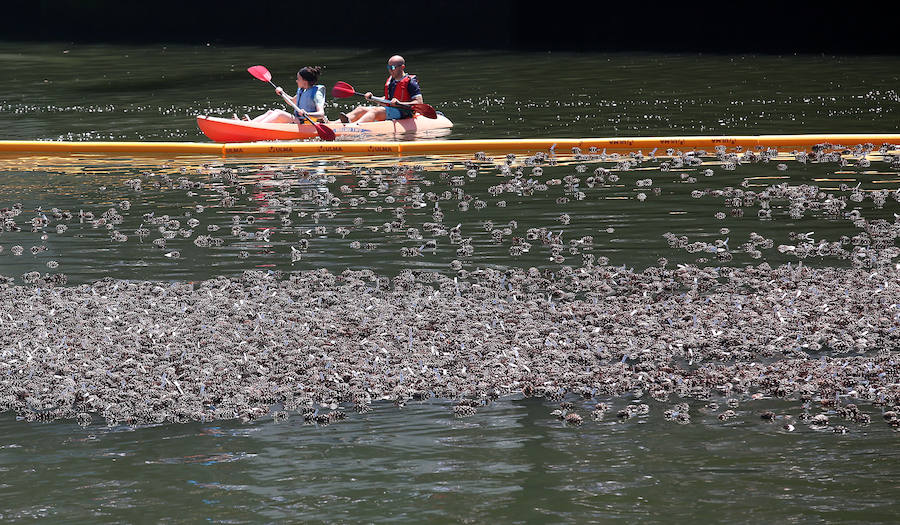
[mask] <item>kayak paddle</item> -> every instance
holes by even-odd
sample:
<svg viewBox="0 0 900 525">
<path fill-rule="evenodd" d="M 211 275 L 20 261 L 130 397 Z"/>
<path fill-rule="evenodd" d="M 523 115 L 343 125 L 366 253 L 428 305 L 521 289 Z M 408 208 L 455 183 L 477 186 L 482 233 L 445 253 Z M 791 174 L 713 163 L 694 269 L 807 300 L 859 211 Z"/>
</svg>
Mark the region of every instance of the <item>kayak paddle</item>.
<svg viewBox="0 0 900 525">
<path fill-rule="evenodd" d="M 374 96 L 370 99 L 388 106 L 404 109 L 410 109 L 419 113 L 428 118 L 433 119 L 437 118 L 436 110 L 430 105 L 422 103 L 403 103 L 393 104 L 386 99 Z M 365 95 L 356 91 L 350 84 L 339 80 L 332 89 L 332 95 L 337 98 L 346 98 L 355 95 L 365 97 Z"/>
<path fill-rule="evenodd" d="M 304 113 L 303 115 L 306 120 L 314 126 L 319 137 L 326 141 L 334 141 L 336 137 L 335 132 L 329 127 L 314 121 L 310 117 Z M 264 82 L 268 82 L 274 87 L 278 87 L 271 81 L 272 75 L 263 65 L 258 65 L 248 68 L 248 72 L 256 78 Z M 289 105 L 295 109 L 299 114 L 301 110 L 294 102 L 291 97 L 286 94 L 282 91 L 281 96 Z"/>
</svg>

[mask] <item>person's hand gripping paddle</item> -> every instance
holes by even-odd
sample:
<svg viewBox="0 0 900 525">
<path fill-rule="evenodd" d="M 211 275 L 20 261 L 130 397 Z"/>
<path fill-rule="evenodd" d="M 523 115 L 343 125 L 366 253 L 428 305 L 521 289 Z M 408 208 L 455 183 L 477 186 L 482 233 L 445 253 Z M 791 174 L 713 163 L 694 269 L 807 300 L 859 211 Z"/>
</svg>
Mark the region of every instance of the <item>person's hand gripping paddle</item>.
<svg viewBox="0 0 900 525">
<path fill-rule="evenodd" d="M 371 100 L 375 101 L 387 106 L 410 110 L 417 112 L 428 118 L 433 119 L 437 119 L 437 112 L 432 106 L 422 103 L 404 103 L 392 104 L 389 100 L 379 97 L 372 96 Z M 365 97 L 362 93 L 355 91 L 351 85 L 342 81 L 338 81 L 332 89 L 332 95 L 337 98 L 347 98 L 355 95 Z"/>
<path fill-rule="evenodd" d="M 306 120 L 315 127 L 317 133 L 320 138 L 326 141 L 334 141 L 336 137 L 335 132 L 329 127 L 314 121 L 304 112 L 302 113 L 299 107 L 294 102 L 291 97 L 286 94 L 277 86 L 271 81 L 272 75 L 263 65 L 258 65 L 248 68 L 248 72 L 253 76 L 261 81 L 270 83 L 274 87 L 280 91 L 282 97 L 298 114 L 302 114 Z"/>
</svg>

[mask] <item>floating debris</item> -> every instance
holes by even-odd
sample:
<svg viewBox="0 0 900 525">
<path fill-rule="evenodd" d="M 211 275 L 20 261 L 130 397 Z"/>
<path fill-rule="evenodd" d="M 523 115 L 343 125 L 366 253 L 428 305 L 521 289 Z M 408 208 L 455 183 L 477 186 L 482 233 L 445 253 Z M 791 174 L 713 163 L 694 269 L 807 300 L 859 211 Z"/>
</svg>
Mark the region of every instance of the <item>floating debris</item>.
<svg viewBox="0 0 900 525">
<path fill-rule="evenodd" d="M 665 403 L 664 418 L 683 424 L 691 422 L 690 402 L 700 401 L 700 413 L 726 421 L 738 417 L 738 406 L 762 396 L 821 404 L 829 413 L 803 416 L 812 428 L 829 428 L 828 417 L 839 418 L 851 430 L 872 420 L 859 406 L 883 405 L 886 424 L 898 426 L 898 361 L 892 352 L 900 337 L 898 270 L 900 220 L 890 207 L 900 200 L 900 192 L 865 180 L 839 184 L 826 178 L 812 183 L 752 176 L 765 167 L 785 172 L 792 156 L 804 173 L 824 164 L 868 167 L 873 161 L 895 166 L 894 156 L 868 147 L 845 153 L 823 146 L 810 152 L 742 151 L 722 146 L 713 153 L 669 150 L 664 158 L 577 151 L 571 157 L 511 155 L 435 164 L 441 174 L 421 174 L 429 168 L 395 163 L 359 167 L 345 160 L 321 167 L 268 166 L 265 175 L 240 167 L 208 167 L 176 173 L 144 173 L 108 190 L 103 203 L 77 210 L 26 210 L 18 203 L 0 211 L 4 231 L 22 287 L 0 278 L 9 301 L 0 310 L 0 410 L 13 410 L 27 419 L 140 423 L 221 419 L 255 420 L 270 413 L 276 422 L 295 412 L 310 423 L 329 424 L 347 416 L 340 408 L 364 412 L 380 400 L 398 405 L 428 398 L 455 400 L 453 415 L 469 418 L 493 398 L 537 395 L 560 405 L 555 415 L 568 424 L 583 424 L 575 398 L 591 400 L 590 420 L 602 421 L 607 412 L 625 420 L 649 413 L 649 404 L 635 402 L 612 408 L 622 396 Z M 137 249 L 130 263 L 149 271 L 147 260 L 171 268 L 229 260 L 231 276 L 186 283 L 106 279 L 68 288 L 66 275 L 42 271 L 71 267 L 64 252 L 70 242 L 101 243 L 104 250 Z M 672 220 L 662 238 L 646 239 L 648 269 L 635 270 L 616 247 L 629 243 L 630 219 L 596 204 L 628 202 L 646 211 L 673 196 L 672 216 L 702 209 L 689 224 Z M 349 248 L 389 266 L 332 273 L 311 266 L 344 264 L 332 253 Z M 180 192 L 177 210 L 159 207 L 159 192 Z M 766 421 L 786 422 L 787 415 L 746 410 Z M 232 274 L 250 265 L 274 271 Z M 529 198 L 546 207 L 531 214 Z M 754 173 L 730 173 L 759 163 Z M 829 220 L 827 229 L 806 222 Z"/>
<path fill-rule="evenodd" d="M 754 391 L 782 398 L 834 399 L 835 394 L 894 407 L 900 400 L 900 363 L 891 352 L 876 349 L 897 347 L 895 300 L 900 294 L 897 271 L 884 270 L 880 292 L 852 286 L 870 279 L 870 272 L 854 269 L 768 268 L 766 264 L 750 269 L 649 268 L 641 274 L 603 266 L 574 269 L 556 281 L 528 271 L 477 270 L 465 282 L 432 272 L 402 272 L 389 287 L 371 271 L 346 271 L 338 276 L 322 270 L 294 274 L 288 280 L 250 270 L 240 278 L 220 278 L 192 284 L 105 280 L 72 288 L 5 287 L 5 294 L 19 298 L 0 312 L 4 325 L 0 388 L 0 408 L 31 418 L 74 418 L 80 413 L 95 413 L 110 422 L 138 423 L 256 417 L 280 402 L 288 412 L 308 405 L 358 404 L 361 398 L 405 403 L 431 391 L 436 398 L 482 398 L 488 390 L 502 397 L 526 393 L 556 397 L 567 391 L 616 396 L 639 389 L 661 400 L 670 395 L 699 399 L 733 396 L 749 399 Z M 691 421 L 686 403 L 666 411 L 666 417 L 683 424 Z M 631 404 L 618 415 L 628 418 L 650 410 Z M 813 344 L 832 349 L 828 360 L 819 359 Z M 78 312 L 97 310 L 111 313 L 83 319 Z M 818 414 L 809 425 L 827 426 L 828 417 Z M 859 417 L 848 404 L 842 418 Z M 576 285 L 585 298 L 567 295 Z M 734 291 L 749 286 L 756 292 L 741 295 Z M 575 407 L 567 403 L 561 406 L 565 416 Z M 645 297 L 647 285 L 659 291 Z M 754 331 L 743 329 L 752 320 Z M 539 391 L 526 385 L 544 385 Z"/>
</svg>

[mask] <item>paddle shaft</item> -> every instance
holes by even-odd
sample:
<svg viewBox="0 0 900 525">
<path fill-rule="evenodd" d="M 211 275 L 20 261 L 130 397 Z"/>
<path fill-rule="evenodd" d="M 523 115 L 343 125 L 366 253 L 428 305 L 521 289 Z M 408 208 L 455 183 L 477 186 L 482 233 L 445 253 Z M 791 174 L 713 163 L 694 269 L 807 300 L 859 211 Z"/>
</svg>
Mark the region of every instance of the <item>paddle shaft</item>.
<svg viewBox="0 0 900 525">
<path fill-rule="evenodd" d="M 369 100 L 372 100 L 376 102 L 381 103 L 387 106 L 413 111 L 416 104 L 408 104 L 400 102 L 395 104 L 385 98 L 379 97 L 373 95 Z M 364 94 L 353 90 L 353 94 L 366 98 Z"/>
<path fill-rule="evenodd" d="M 271 77 L 271 73 L 264 66 L 259 65 L 248 68 L 248 72 L 257 79 L 263 81 L 270 83 L 288 104 L 297 112 L 298 116 L 302 114 L 307 121 L 314 126 L 319 137 L 324 140 L 329 141 L 335 140 L 336 136 L 332 129 L 313 120 L 306 112 L 301 110 L 294 102 L 292 98 L 285 94 L 283 90 L 272 82 Z"/>
<path fill-rule="evenodd" d="M 298 115 L 302 114 L 308 121 L 314 125 L 316 124 L 305 112 L 301 113 L 301 109 L 297 106 L 293 99 L 282 90 L 281 96 L 298 114 Z M 274 87 L 279 88 L 271 80 L 267 81 Z"/>
<path fill-rule="evenodd" d="M 412 103 L 402 102 L 394 103 L 384 98 L 373 96 L 369 97 L 357 91 L 349 84 L 339 80 L 332 89 L 332 95 L 338 98 L 346 98 L 354 95 L 363 97 L 385 105 L 385 106 L 399 108 L 414 111 L 419 113 L 427 118 L 434 119 L 438 118 L 437 113 L 433 107 L 424 103 Z"/>
<path fill-rule="evenodd" d="M 331 129 L 315 121 L 304 112 L 302 113 L 300 108 L 296 104 L 291 97 L 282 91 L 281 96 L 297 113 L 299 116 L 301 113 L 306 120 L 315 127 L 318 135 L 324 140 L 331 141 L 335 140 L 335 134 Z M 274 83 L 270 79 L 269 83 L 276 87 Z"/>
<path fill-rule="evenodd" d="M 399 102 L 395 104 L 384 98 L 373 96 L 369 99 L 381 103 L 387 106 L 403 109 L 414 110 L 415 104 L 407 104 Z"/>
</svg>

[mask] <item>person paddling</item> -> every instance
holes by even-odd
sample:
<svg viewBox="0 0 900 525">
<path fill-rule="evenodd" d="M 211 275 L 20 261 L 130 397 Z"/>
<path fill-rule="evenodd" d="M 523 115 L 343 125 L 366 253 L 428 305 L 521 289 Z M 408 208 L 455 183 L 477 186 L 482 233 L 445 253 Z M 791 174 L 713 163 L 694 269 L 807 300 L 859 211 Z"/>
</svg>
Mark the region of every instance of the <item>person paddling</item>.
<svg viewBox="0 0 900 525">
<path fill-rule="evenodd" d="M 279 109 L 270 110 L 252 120 L 259 122 L 278 122 L 289 123 L 294 122 L 305 123 L 304 114 L 316 121 L 327 121 L 325 114 L 325 85 L 317 84 L 322 68 L 318 66 L 306 66 L 299 70 L 296 81 L 298 88 L 294 101 L 302 113 L 295 111 L 291 114 Z M 282 96 L 283 90 L 278 86 L 276 93 Z"/>
<path fill-rule="evenodd" d="M 384 87 L 384 98 L 390 100 L 391 104 L 404 103 L 423 103 L 423 99 L 416 76 L 405 72 L 405 61 L 402 56 L 396 55 L 390 58 L 387 66 L 389 74 Z M 412 110 L 380 105 L 378 106 L 359 106 L 347 114 L 341 113 L 341 122 L 367 122 L 410 118 L 414 115 Z M 366 92 L 365 97 L 370 100 L 374 95 L 370 92 Z"/>
</svg>

